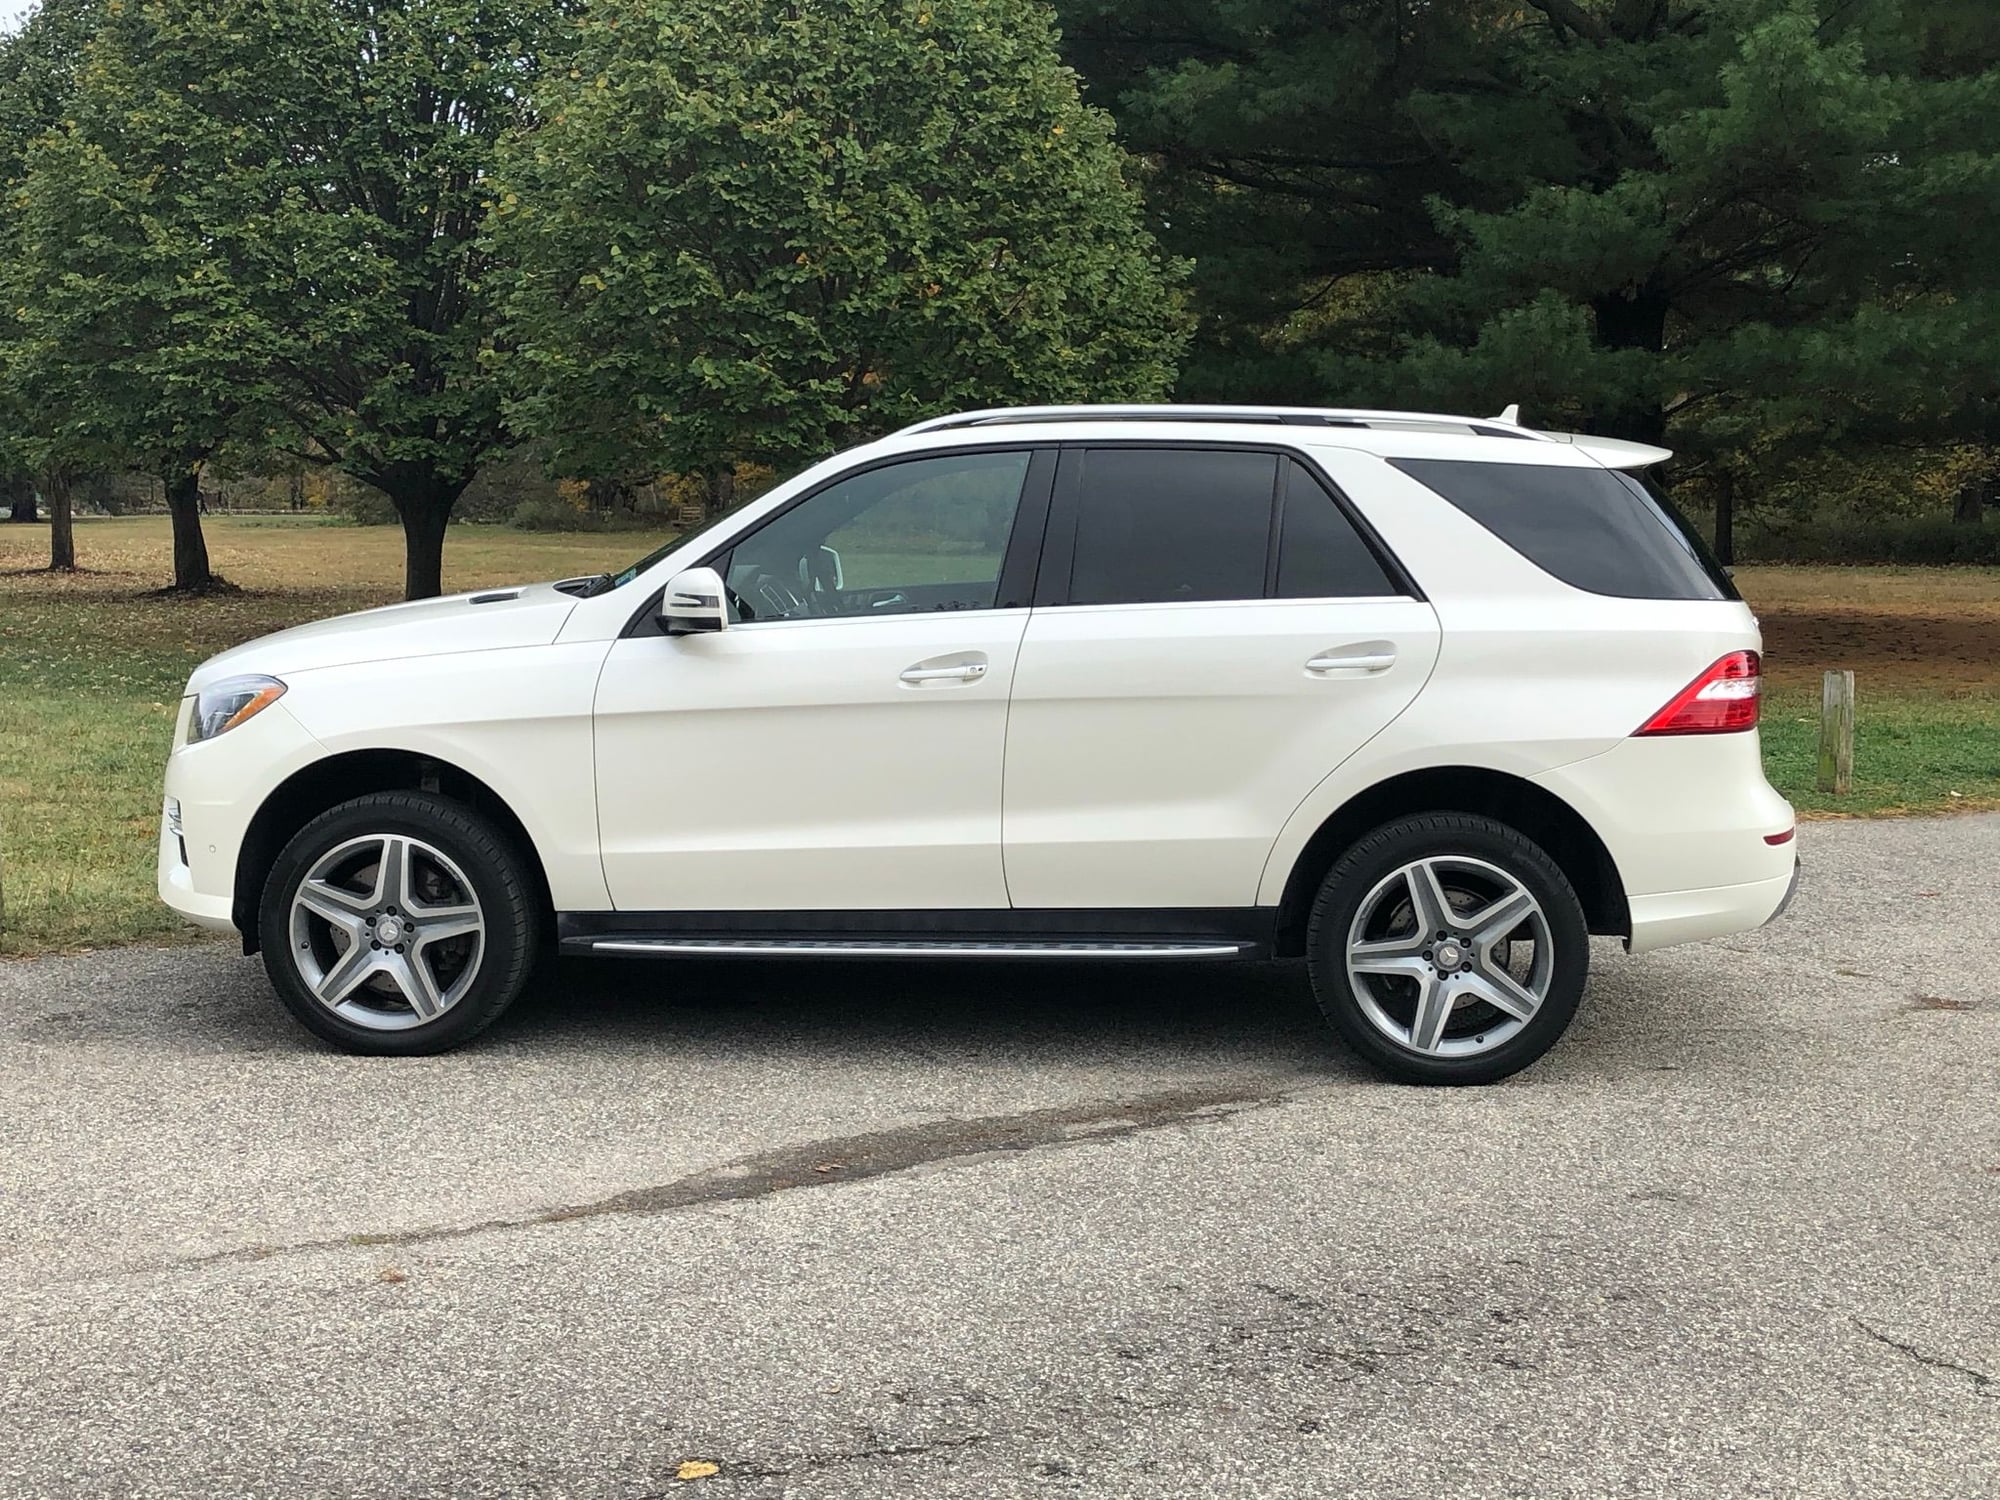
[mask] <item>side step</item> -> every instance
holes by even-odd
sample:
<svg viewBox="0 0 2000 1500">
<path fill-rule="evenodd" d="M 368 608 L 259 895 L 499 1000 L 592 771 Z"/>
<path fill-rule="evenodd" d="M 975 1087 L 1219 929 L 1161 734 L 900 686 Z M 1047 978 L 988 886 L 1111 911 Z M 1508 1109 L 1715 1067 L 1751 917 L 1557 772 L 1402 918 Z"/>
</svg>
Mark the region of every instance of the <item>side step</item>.
<svg viewBox="0 0 2000 1500">
<path fill-rule="evenodd" d="M 980 958 L 1133 959 L 1215 959 L 1244 957 L 1257 952 L 1258 944 L 1229 941 L 1148 941 L 760 938 L 609 935 L 565 938 L 560 946 L 565 953 L 603 956 L 912 959 Z"/>
</svg>

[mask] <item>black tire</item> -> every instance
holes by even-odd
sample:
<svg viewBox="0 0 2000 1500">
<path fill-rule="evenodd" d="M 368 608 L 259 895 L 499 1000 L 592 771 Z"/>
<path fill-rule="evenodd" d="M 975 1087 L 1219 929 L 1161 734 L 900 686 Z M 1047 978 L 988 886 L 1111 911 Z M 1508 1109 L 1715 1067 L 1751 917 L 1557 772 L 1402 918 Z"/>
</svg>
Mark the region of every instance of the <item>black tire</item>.
<svg viewBox="0 0 2000 1500">
<path fill-rule="evenodd" d="M 1439 813 L 1404 817 L 1379 827 L 1353 844 L 1328 872 L 1312 909 L 1307 942 L 1309 970 L 1318 1003 L 1332 1026 L 1364 1058 L 1395 1080 L 1417 1084 L 1472 1085 L 1490 1083 L 1519 1072 L 1547 1052 L 1566 1030 L 1581 1000 L 1589 967 L 1588 928 L 1579 900 L 1561 868 L 1534 842 L 1503 823 L 1471 814 Z M 1348 943 L 1358 912 L 1378 887 L 1415 861 L 1434 858 L 1475 860 L 1503 871 L 1534 897 L 1547 924 L 1550 971 L 1541 1003 L 1515 1033 L 1490 1049 L 1456 1057 L 1428 1054 L 1392 1037 L 1368 1015 L 1348 970 Z M 1476 1020 L 1461 1025 L 1468 1032 L 1480 1029 Z"/>
<path fill-rule="evenodd" d="M 259 935 L 265 967 L 280 1001 L 305 1028 L 346 1051 L 373 1055 L 431 1055 L 462 1045 L 494 1022 L 519 995 L 538 956 L 543 917 L 521 850 L 470 807 L 427 792 L 387 792 L 364 795 L 327 811 L 308 823 L 282 850 L 269 874 L 259 901 Z M 321 1003 L 300 964 L 311 942 L 327 943 L 331 931 L 294 943 L 293 898 L 316 863 L 353 841 L 377 835 L 412 837 L 447 856 L 478 905 L 483 926 L 475 967 L 460 997 L 429 1021 L 421 1021 L 414 1007 L 406 1018 L 394 1015 L 394 995 L 378 1003 L 399 1029 L 359 1024 Z"/>
</svg>

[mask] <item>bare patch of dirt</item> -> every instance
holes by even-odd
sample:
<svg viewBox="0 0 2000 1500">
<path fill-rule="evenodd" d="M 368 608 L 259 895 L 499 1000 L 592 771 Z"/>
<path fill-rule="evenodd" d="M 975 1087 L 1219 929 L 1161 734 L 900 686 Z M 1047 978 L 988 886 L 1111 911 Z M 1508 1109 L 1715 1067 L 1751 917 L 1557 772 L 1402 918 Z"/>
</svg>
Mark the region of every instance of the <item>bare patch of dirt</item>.
<svg viewBox="0 0 2000 1500">
<path fill-rule="evenodd" d="M 1975 609 L 1950 613 L 1880 605 L 1848 608 L 1788 605 L 1760 611 L 1768 673 L 1778 685 L 1816 683 L 1824 670 L 1852 669 L 1871 683 L 1907 690 L 1953 693 L 2000 688 L 2000 613 Z"/>
</svg>

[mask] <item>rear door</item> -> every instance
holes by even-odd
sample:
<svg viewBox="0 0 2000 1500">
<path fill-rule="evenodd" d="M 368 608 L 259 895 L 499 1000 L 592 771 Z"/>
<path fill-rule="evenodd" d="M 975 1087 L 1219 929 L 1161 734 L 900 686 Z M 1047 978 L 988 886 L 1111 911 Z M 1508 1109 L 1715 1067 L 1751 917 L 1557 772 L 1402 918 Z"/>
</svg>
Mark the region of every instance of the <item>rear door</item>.
<svg viewBox="0 0 2000 1500">
<path fill-rule="evenodd" d="M 1061 460 L 1033 611 L 1019 650 L 1006 738 L 1003 837 L 1007 891 L 1015 908 L 1251 907 L 1266 858 L 1287 817 L 1319 782 L 1414 700 L 1438 655 L 1436 616 L 1348 508 L 1301 458 L 1273 449 L 1138 444 L 1066 449 Z"/>
</svg>

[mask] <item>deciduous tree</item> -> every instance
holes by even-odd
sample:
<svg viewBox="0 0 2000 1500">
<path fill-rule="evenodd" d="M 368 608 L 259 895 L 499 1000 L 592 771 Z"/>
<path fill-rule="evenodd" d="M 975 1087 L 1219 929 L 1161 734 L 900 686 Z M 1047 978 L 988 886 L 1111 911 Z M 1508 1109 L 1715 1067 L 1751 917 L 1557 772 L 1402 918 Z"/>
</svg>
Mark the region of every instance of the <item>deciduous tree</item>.
<svg viewBox="0 0 2000 1500">
<path fill-rule="evenodd" d="M 234 325 L 251 329 L 269 398 L 290 417 L 290 444 L 301 457 L 334 463 L 389 497 L 406 531 L 406 592 L 413 598 L 440 592 L 444 531 L 457 499 L 481 463 L 508 443 L 489 353 L 495 326 L 480 235 L 495 142 L 527 119 L 530 94 L 552 50 L 561 48 L 572 24 L 563 0 L 177 0 L 173 5 L 127 2 L 110 10 L 97 46 L 130 98 L 109 154 L 123 180 L 169 184 L 158 206 L 174 245 L 204 247 L 203 267 L 226 281 L 174 313 L 210 354 L 226 353 Z"/>
<path fill-rule="evenodd" d="M 1172 269 L 1157 253 L 1107 117 L 1083 105 L 1043 9 L 1027 0 L 607 0 L 590 8 L 575 64 L 546 91 L 542 124 L 508 151 L 491 234 L 507 281 L 515 420 L 569 472 L 613 478 L 634 472 L 726 472 L 741 462 L 789 463 L 939 409 L 1014 401 L 1115 400 L 1157 397 L 1170 387 L 1185 333 Z"/>
<path fill-rule="evenodd" d="M 51 569 L 74 569 L 75 546 L 68 480 L 78 457 L 76 434 L 64 430 L 60 417 L 44 410 L 24 378 L 31 370 L 21 348 L 25 335 L 17 315 L 18 299 L 7 294 L 18 286 L 22 189 L 31 151 L 61 120 L 73 92 L 77 74 L 98 22 L 100 0 L 44 0 L 13 35 L 0 36 L 0 486 L 9 491 L 11 520 L 35 520 L 37 482 L 51 505 Z"/>
</svg>

